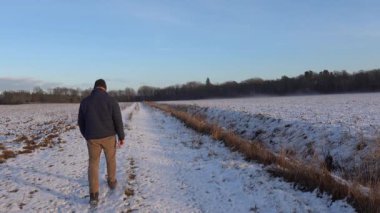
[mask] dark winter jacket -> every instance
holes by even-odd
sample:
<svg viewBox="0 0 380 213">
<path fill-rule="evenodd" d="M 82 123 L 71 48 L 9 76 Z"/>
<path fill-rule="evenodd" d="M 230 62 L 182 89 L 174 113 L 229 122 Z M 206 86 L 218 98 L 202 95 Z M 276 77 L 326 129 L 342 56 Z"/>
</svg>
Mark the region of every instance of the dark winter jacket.
<svg viewBox="0 0 380 213">
<path fill-rule="evenodd" d="M 82 100 L 80 105 L 78 117 L 78 123 L 81 132 L 83 136 L 86 140 L 104 138 L 109 136 L 118 135 L 119 140 L 124 139 L 125 135 L 124 132 L 122 119 L 119 105 L 115 99 L 108 95 L 108 93 L 99 88 L 95 88 L 89 96 Z"/>
</svg>

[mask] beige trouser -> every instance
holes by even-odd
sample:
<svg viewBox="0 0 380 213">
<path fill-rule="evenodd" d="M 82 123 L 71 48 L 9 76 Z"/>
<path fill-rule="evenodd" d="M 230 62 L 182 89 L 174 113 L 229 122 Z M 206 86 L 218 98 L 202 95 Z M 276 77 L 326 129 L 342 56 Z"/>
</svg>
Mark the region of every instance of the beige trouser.
<svg viewBox="0 0 380 213">
<path fill-rule="evenodd" d="M 100 156 L 103 148 L 105 154 L 107 165 L 107 173 L 109 181 L 115 181 L 116 179 L 115 174 L 116 176 L 116 140 L 115 136 L 111 136 L 106 138 L 96 139 L 92 139 L 87 141 L 88 152 L 89 154 L 88 177 L 89 183 L 90 193 L 98 192 L 99 188 L 99 166 Z"/>
</svg>

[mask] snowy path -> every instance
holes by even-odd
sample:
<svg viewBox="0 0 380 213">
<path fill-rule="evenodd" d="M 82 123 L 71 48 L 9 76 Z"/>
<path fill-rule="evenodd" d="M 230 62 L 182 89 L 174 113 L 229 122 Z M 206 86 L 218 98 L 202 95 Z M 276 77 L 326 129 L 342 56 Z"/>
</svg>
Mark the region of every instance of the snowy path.
<svg viewBox="0 0 380 213">
<path fill-rule="evenodd" d="M 342 201 L 332 203 L 328 196 L 319 196 L 315 193 L 306 193 L 293 189 L 292 184 L 286 183 L 277 178 L 273 178 L 264 171 L 261 165 L 245 162 L 239 154 L 232 153 L 221 144 L 184 127 L 180 122 L 162 113 L 140 104 L 140 110 L 135 110 L 131 121 L 126 124 L 126 145 L 117 152 L 117 176 L 119 183 L 118 187 L 113 193 L 108 190 L 104 176 L 106 170 L 103 156 L 101 162 L 100 203 L 97 209 L 90 209 L 88 203 L 87 160 L 87 147 L 78 130 L 69 131 L 62 136 L 66 143 L 52 149 L 36 151 L 32 154 L 19 156 L 0 165 L 1 170 L 0 185 L 0 212 L 35 211 L 66 212 L 70 211 L 83 212 L 91 211 L 100 212 L 118 212 L 130 210 L 140 212 L 326 212 L 353 212 L 352 208 Z M 131 196 L 127 197 L 124 193 L 126 189 L 130 189 Z M 126 110 L 123 114 L 124 118 L 129 114 Z M 130 106 L 129 111 L 134 108 Z"/>
<path fill-rule="evenodd" d="M 135 115 L 131 126 L 132 130 L 129 134 L 128 149 L 128 156 L 136 161 L 136 181 L 134 185 L 136 189 L 135 195 L 131 200 L 131 208 L 151 212 L 273 212 L 352 212 L 352 209 L 342 202 L 331 203 L 326 195 L 319 199 L 315 193 L 306 193 L 294 190 L 290 184 L 269 176 L 260 165 L 245 162 L 239 154 L 232 153 L 221 144 L 184 127 L 179 121 L 154 110 L 142 106 L 140 112 Z"/>
</svg>

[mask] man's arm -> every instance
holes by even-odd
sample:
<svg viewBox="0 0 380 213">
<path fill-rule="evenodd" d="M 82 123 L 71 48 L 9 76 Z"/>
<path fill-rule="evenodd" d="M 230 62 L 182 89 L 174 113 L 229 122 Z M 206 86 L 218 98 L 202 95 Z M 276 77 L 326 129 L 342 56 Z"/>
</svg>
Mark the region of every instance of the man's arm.
<svg viewBox="0 0 380 213">
<path fill-rule="evenodd" d="M 123 124 L 120 107 L 119 106 L 118 102 L 115 99 L 113 106 L 113 111 L 112 115 L 115 128 L 116 132 L 118 136 L 118 138 L 121 143 L 121 145 L 124 141 L 125 135 L 124 131 Z"/>
<path fill-rule="evenodd" d="M 85 136 L 85 121 L 82 108 L 82 103 L 79 108 L 78 119 L 78 123 L 80 130 L 81 133 L 84 138 Z"/>
</svg>

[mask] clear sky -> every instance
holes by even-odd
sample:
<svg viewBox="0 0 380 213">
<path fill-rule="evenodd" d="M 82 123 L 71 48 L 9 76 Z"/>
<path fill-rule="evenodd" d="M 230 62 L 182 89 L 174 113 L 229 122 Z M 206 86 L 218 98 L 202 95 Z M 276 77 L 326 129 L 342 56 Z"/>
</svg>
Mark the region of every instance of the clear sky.
<svg viewBox="0 0 380 213">
<path fill-rule="evenodd" d="M 353 71 L 380 68 L 380 1 L 376 0 L 238 0 L 133 0 L 0 0 L 0 91 L 6 89 L 32 89 L 36 84 L 46 88 L 56 86 L 63 86 L 89 88 L 97 78 L 105 78 L 111 89 L 136 88 L 142 85 L 148 85 L 160 87 L 192 81 L 205 81 L 208 76 L 214 84 L 231 80 L 240 81 L 254 77 L 266 79 L 278 78 L 284 75 L 295 76 L 307 70 L 320 71 L 324 69 Z"/>
</svg>

